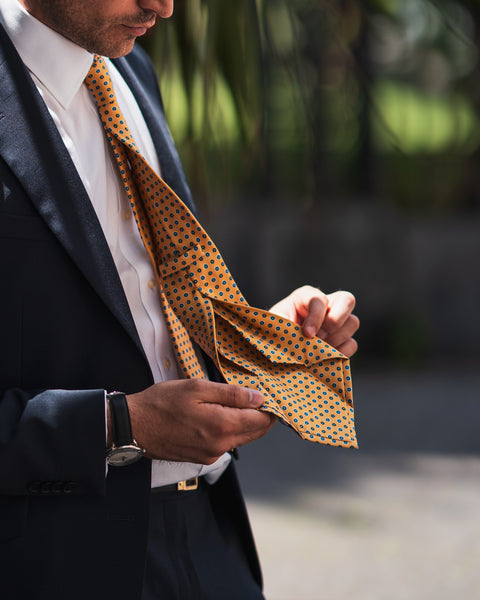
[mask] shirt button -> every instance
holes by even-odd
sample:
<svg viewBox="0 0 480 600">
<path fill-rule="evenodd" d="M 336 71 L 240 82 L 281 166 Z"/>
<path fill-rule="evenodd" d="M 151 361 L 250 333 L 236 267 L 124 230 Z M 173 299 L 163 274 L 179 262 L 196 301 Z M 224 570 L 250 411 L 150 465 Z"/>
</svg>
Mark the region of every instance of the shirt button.
<svg viewBox="0 0 480 600">
<path fill-rule="evenodd" d="M 127 209 L 123 211 L 122 216 L 123 220 L 126 221 L 130 220 L 132 216 L 132 213 L 130 209 Z"/>
<path fill-rule="evenodd" d="M 171 362 L 170 359 L 166 358 L 165 358 L 163 362 L 166 370 L 169 370 L 171 366 Z"/>
<path fill-rule="evenodd" d="M 150 290 L 154 290 L 156 286 L 156 282 L 155 279 L 150 279 L 148 283 L 148 288 L 149 286 Z"/>
</svg>

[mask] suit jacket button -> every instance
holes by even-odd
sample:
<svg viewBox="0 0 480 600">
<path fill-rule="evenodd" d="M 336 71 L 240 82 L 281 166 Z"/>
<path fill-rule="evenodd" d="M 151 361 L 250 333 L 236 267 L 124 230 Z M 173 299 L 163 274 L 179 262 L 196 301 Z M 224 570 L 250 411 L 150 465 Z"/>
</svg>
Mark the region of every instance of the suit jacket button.
<svg viewBox="0 0 480 600">
<path fill-rule="evenodd" d="M 72 493 L 78 486 L 77 482 L 73 481 L 68 481 L 63 483 L 63 493 L 68 494 Z"/>
<path fill-rule="evenodd" d="M 44 482 L 42 482 L 40 488 L 40 493 L 43 494 L 50 494 L 52 491 L 52 482 L 48 481 Z"/>
<path fill-rule="evenodd" d="M 34 482 L 30 482 L 27 486 L 27 489 L 28 493 L 33 494 L 39 494 L 40 492 L 40 487 L 42 483 L 41 481 L 32 481 Z"/>
<path fill-rule="evenodd" d="M 54 481 L 56 482 L 52 482 L 51 491 L 54 494 L 60 494 L 63 492 L 64 488 L 64 483 L 66 482 L 60 481 Z"/>
</svg>

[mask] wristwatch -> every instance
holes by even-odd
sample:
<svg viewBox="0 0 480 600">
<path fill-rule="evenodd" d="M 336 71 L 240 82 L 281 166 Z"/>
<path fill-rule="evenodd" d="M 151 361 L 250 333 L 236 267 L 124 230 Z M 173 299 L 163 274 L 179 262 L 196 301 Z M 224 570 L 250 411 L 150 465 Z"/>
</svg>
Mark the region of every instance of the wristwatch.
<svg viewBox="0 0 480 600">
<path fill-rule="evenodd" d="M 114 466 L 126 466 L 140 460 L 145 452 L 133 438 L 128 405 L 125 394 L 121 392 L 113 392 L 106 394 L 110 409 L 112 444 L 111 448 L 107 450 L 106 460 L 109 465 Z"/>
</svg>

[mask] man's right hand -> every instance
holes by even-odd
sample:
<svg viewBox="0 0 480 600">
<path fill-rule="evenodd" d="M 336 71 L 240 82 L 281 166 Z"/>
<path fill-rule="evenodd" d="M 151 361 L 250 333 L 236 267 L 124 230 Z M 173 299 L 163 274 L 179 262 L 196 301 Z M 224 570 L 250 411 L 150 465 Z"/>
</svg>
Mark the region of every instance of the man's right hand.
<svg viewBox="0 0 480 600">
<path fill-rule="evenodd" d="M 127 396 L 134 438 L 142 448 L 146 448 L 146 456 L 150 458 L 206 464 L 212 464 L 225 452 L 235 447 L 241 446 L 261 437 L 272 427 L 276 420 L 272 414 L 258 411 L 264 400 L 261 392 L 234 385 L 230 385 L 197 379 L 168 381 L 156 384 L 141 392 Z"/>
</svg>

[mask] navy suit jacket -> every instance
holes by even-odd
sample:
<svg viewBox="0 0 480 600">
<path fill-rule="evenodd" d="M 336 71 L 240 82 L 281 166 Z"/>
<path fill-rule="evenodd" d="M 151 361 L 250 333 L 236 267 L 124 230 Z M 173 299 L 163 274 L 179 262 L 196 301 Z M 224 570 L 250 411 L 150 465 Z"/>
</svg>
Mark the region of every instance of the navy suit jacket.
<svg viewBox="0 0 480 600">
<path fill-rule="evenodd" d="M 59 134 L 35 86 L 4 30 L 0 28 L 0 503 L 0 596 L 8 600 L 55 599 L 140 599 L 148 526 L 150 477 L 150 462 L 145 459 L 129 467 L 111 470 L 105 479 L 104 390 L 140 391 L 152 384 L 152 377 L 109 249 L 90 201 Z M 134 94 L 150 130 L 166 180 L 189 206 L 193 205 L 173 142 L 166 126 L 155 74 L 143 51 L 137 48 L 128 56 L 114 61 Z M 233 471 L 229 470 L 215 489 L 218 512 L 227 530 L 242 538 L 247 559 L 256 578 L 261 579 L 243 502 Z"/>
</svg>

